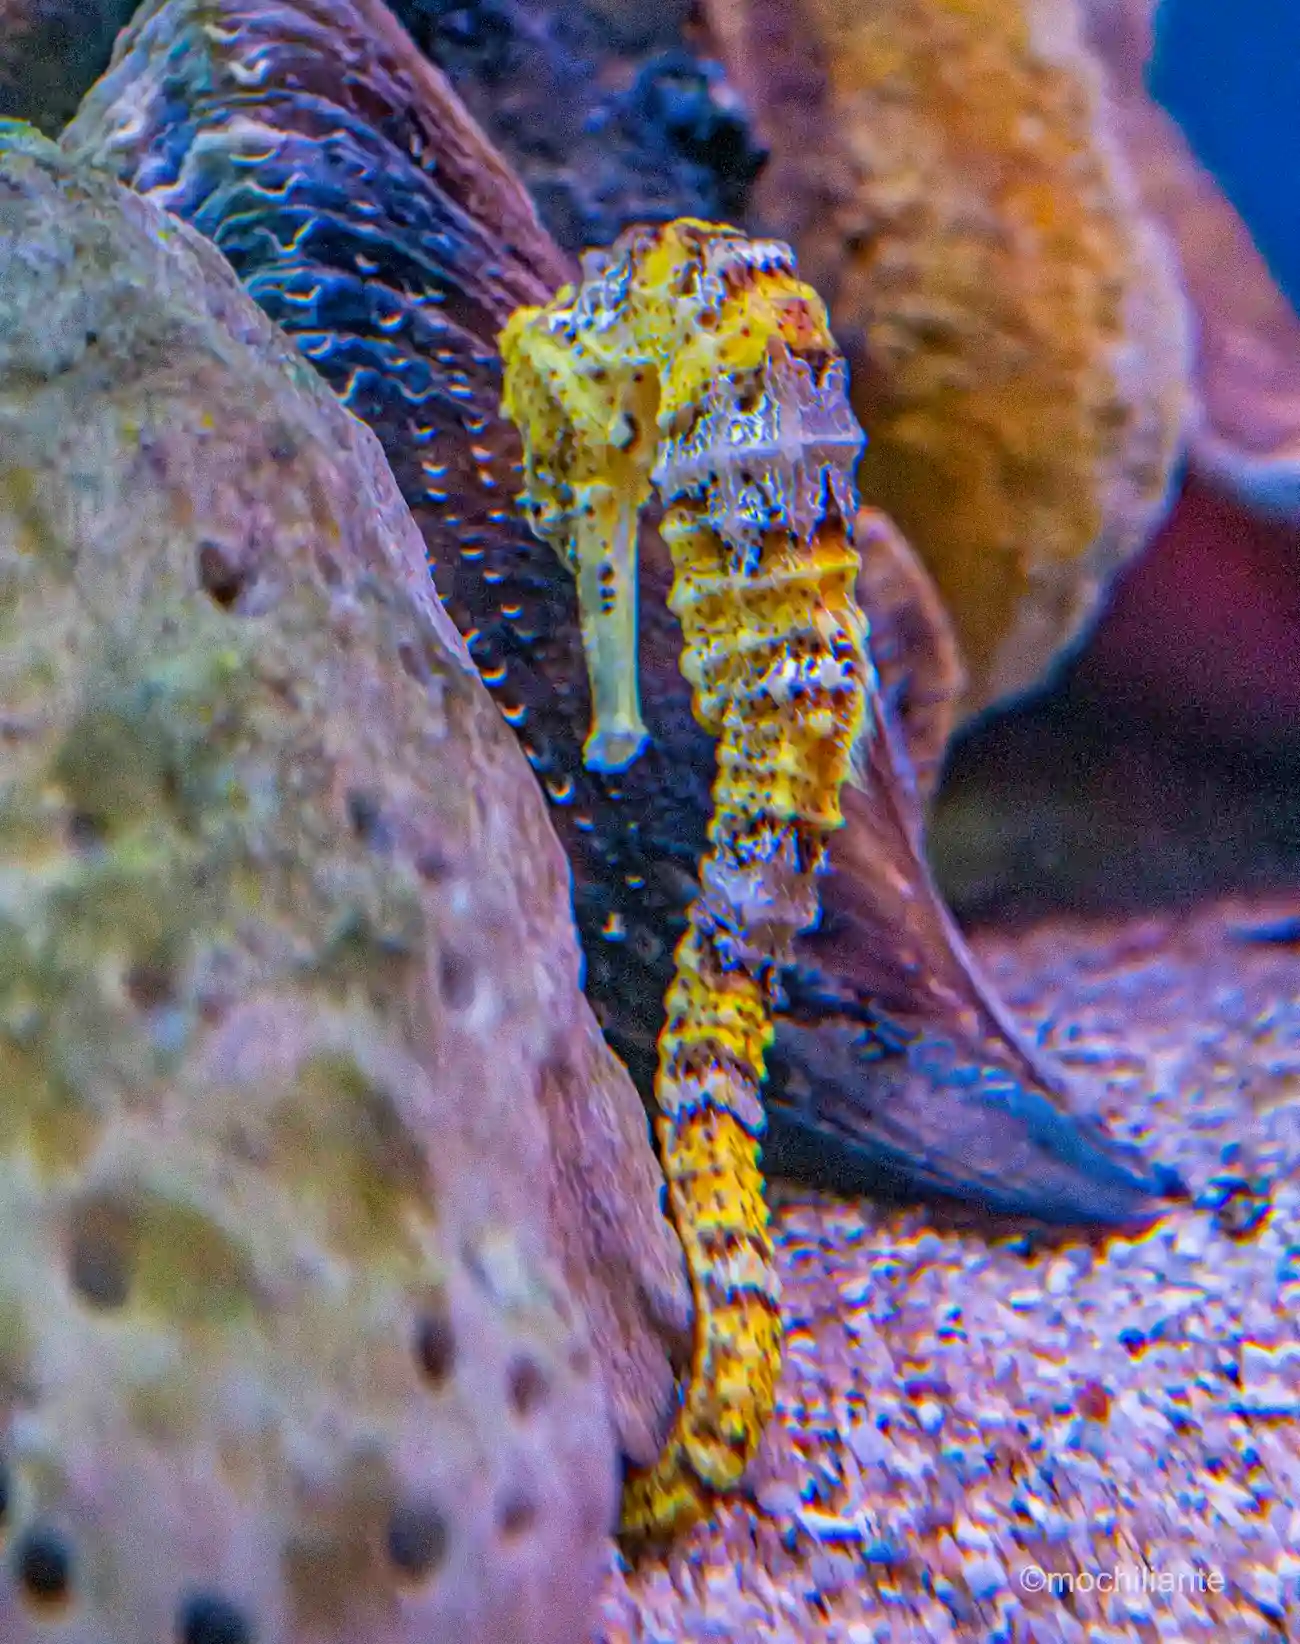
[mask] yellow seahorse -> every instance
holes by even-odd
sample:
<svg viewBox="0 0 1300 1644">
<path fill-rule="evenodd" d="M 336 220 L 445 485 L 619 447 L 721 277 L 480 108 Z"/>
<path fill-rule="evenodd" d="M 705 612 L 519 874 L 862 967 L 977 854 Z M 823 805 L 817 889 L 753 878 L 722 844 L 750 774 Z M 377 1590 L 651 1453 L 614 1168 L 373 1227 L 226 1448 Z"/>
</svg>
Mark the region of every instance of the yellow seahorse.
<svg viewBox="0 0 1300 1644">
<path fill-rule="evenodd" d="M 566 286 L 547 307 L 516 311 L 502 334 L 503 408 L 522 432 L 525 472 L 524 505 L 536 531 L 560 550 L 576 573 L 592 699 L 592 726 L 584 751 L 589 766 L 618 771 L 636 758 L 647 736 L 639 705 L 636 620 L 638 515 L 654 486 L 667 508 L 661 529 L 676 570 L 669 602 L 683 628 L 682 665 L 698 720 L 718 741 L 714 805 L 698 894 L 677 952 L 659 1047 L 656 1128 L 673 1216 L 685 1249 L 697 1313 L 692 1364 L 671 1435 L 657 1464 L 625 1481 L 622 1530 L 631 1537 L 667 1535 L 705 1514 L 715 1494 L 738 1484 L 773 1409 L 780 1358 L 779 1294 L 759 1162 L 765 1053 L 772 1036 L 773 988 L 794 936 L 817 918 L 816 877 L 867 720 L 867 623 L 855 600 L 854 471 L 864 438 L 847 404 L 846 373 L 819 296 L 798 279 L 788 246 L 746 238 L 733 228 L 689 219 L 626 232 L 608 252 L 587 253 L 580 287 Z"/>
</svg>

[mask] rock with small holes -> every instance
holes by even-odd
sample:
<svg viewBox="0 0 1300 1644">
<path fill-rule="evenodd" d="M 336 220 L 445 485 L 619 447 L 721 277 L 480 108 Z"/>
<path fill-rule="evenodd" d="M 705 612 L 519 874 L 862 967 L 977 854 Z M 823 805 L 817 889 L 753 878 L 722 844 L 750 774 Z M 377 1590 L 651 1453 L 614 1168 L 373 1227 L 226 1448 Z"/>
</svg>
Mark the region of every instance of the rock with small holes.
<svg viewBox="0 0 1300 1644">
<path fill-rule="evenodd" d="M 602 1042 L 580 991 L 565 862 L 525 763 L 428 585 L 419 537 L 374 441 L 253 306 L 216 250 L 103 174 L 73 166 L 28 128 L 0 131 L 0 1632 L 5 1644 L 478 1644 L 556 1644 L 584 1637 L 617 1500 L 612 1401 L 625 1429 L 655 1426 L 672 1383 L 666 1345 L 686 1318 L 679 1252 L 658 1208 L 656 1173 L 637 1094 Z M 606 1223 L 585 1220 L 575 1175 L 610 1195 Z"/>
</svg>

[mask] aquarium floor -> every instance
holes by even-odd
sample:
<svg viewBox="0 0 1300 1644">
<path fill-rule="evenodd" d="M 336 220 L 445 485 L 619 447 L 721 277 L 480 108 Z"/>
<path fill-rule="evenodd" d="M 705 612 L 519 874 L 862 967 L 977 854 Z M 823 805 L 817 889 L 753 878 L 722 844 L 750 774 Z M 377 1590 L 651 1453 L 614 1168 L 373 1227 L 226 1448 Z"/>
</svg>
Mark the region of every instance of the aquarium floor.
<svg viewBox="0 0 1300 1644">
<path fill-rule="evenodd" d="M 1183 1174 L 1193 1199 L 1139 1236 L 1041 1242 L 1017 1229 L 962 1226 L 931 1210 L 883 1208 L 777 1184 L 772 1191 L 788 1334 L 778 1422 L 757 1467 L 752 1494 L 662 1558 L 630 1566 L 613 1552 L 597 1637 L 604 1644 L 694 1644 L 695 1640 L 972 1641 L 1249 1640 L 1300 1635 L 1300 1197 L 1300 943 L 1242 941 L 1242 930 L 1300 913 L 1300 897 L 1218 901 L 1190 912 L 1116 920 L 1065 918 L 974 936 L 975 951 L 1023 1021 L 1093 1089 L 1111 1125 Z"/>
</svg>

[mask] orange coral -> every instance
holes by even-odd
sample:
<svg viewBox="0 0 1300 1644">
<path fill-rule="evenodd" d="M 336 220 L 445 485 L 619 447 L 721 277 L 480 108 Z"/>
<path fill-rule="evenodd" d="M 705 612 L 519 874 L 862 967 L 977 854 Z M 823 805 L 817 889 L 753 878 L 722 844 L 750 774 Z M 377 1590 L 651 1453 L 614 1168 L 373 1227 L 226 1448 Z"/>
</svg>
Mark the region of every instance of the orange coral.
<svg viewBox="0 0 1300 1644">
<path fill-rule="evenodd" d="M 757 193 L 755 226 L 791 238 L 808 275 L 824 293 L 853 368 L 853 405 L 872 437 L 860 474 L 864 494 L 896 520 L 938 581 L 957 627 L 969 674 L 968 708 L 1029 685 L 1090 615 L 1110 572 L 1143 541 L 1165 496 L 1186 416 L 1184 303 L 1159 236 L 1146 226 L 1110 132 L 1100 79 L 1081 39 L 1072 0 L 709 0 L 710 26 L 774 153 Z"/>
</svg>

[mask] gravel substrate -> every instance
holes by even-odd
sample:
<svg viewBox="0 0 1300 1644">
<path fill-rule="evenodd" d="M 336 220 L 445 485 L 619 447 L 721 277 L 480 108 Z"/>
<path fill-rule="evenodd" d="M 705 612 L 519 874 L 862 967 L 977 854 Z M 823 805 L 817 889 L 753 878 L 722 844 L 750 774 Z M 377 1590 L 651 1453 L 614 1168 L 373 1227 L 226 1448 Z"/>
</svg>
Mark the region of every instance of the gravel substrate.
<svg viewBox="0 0 1300 1644">
<path fill-rule="evenodd" d="M 1098 1084 L 1111 1125 L 1181 1172 L 1195 1198 L 1141 1236 L 1090 1243 L 955 1227 L 928 1210 L 891 1211 L 782 1186 L 773 1190 L 788 1336 L 779 1421 L 750 1501 L 731 1505 L 668 1556 L 631 1570 L 613 1553 L 599 1632 L 601 1644 L 691 1644 L 691 1640 L 976 1641 L 986 1644 L 1300 1638 L 1300 1187 L 1300 921 L 1291 941 L 1242 939 L 1300 910 L 1277 902 L 1222 902 L 1187 915 L 1114 922 L 1057 919 L 1016 934 L 986 933 L 974 943 L 999 990 L 1060 1058 Z"/>
</svg>

